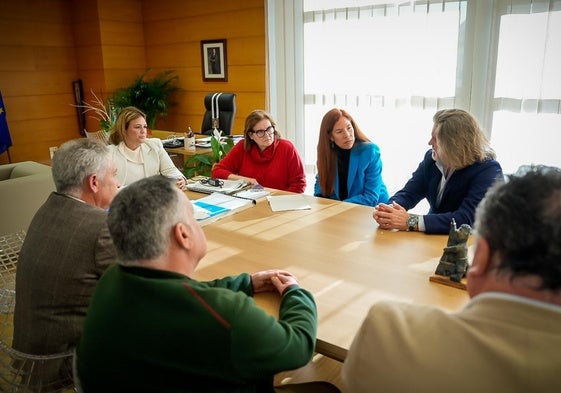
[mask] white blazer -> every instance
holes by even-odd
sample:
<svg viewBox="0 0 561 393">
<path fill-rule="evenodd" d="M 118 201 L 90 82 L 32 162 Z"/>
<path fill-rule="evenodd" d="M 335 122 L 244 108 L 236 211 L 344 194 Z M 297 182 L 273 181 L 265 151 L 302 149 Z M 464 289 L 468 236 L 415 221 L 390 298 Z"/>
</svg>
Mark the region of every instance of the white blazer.
<svg viewBox="0 0 561 393">
<path fill-rule="evenodd" d="M 173 179 L 184 178 L 183 174 L 176 168 L 168 154 L 165 150 L 160 139 L 156 138 L 149 138 L 139 147 L 142 151 L 144 174 L 147 177 L 159 174 Z M 127 185 L 127 166 L 128 160 L 119 150 L 119 145 L 109 145 L 117 170 L 117 177 L 121 185 Z"/>
</svg>

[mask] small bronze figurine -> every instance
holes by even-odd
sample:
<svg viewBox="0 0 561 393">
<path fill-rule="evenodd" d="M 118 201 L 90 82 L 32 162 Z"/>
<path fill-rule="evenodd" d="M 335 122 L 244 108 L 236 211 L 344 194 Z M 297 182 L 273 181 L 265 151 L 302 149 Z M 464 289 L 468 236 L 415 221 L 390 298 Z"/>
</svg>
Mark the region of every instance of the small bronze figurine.
<svg viewBox="0 0 561 393">
<path fill-rule="evenodd" d="M 461 225 L 460 228 L 456 228 L 456 223 L 454 219 L 451 220 L 448 242 L 434 274 L 451 277 L 449 279 L 455 282 L 460 282 L 465 276 L 468 268 L 467 245 L 467 241 L 471 232 L 471 227 L 466 224 Z"/>
</svg>

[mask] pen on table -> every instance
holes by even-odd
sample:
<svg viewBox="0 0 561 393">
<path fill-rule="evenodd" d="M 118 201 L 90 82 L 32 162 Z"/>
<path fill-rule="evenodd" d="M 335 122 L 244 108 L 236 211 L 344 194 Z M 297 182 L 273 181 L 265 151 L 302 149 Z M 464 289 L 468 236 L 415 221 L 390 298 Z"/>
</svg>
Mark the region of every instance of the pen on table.
<svg viewBox="0 0 561 393">
<path fill-rule="evenodd" d="M 238 193 L 233 193 L 235 194 L 231 194 L 231 196 L 241 199 L 252 201 L 252 204 L 255 205 L 257 204 L 256 200 L 252 198 L 244 197 L 236 195 Z M 238 192 L 240 192 L 239 190 Z"/>
</svg>

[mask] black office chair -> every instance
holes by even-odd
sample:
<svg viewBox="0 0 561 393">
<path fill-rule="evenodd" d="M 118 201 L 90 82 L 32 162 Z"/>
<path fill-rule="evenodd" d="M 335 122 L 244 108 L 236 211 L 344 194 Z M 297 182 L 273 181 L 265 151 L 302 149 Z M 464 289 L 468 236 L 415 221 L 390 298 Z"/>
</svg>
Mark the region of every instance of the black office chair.
<svg viewBox="0 0 561 393">
<path fill-rule="evenodd" d="M 201 133 L 208 135 L 212 134 L 214 128 L 216 128 L 220 131 L 222 131 L 222 135 L 231 135 L 236 112 L 236 105 L 235 100 L 236 94 L 232 93 L 224 93 L 218 92 L 205 95 L 204 104 L 206 109 L 201 128 Z"/>
</svg>

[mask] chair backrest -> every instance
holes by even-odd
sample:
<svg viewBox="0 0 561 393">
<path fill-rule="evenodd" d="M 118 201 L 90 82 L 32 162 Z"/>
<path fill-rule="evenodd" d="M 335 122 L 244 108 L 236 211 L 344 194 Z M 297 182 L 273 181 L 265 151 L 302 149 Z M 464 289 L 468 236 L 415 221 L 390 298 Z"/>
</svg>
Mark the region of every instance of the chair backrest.
<svg viewBox="0 0 561 393">
<path fill-rule="evenodd" d="M 232 93 L 222 93 L 218 92 L 205 95 L 204 103 L 206 111 L 203 117 L 201 129 L 201 133 L 208 135 L 212 134 L 213 129 L 216 128 L 222 132 L 222 135 L 231 135 L 236 112 L 236 104 L 235 100 L 236 94 Z"/>
<path fill-rule="evenodd" d="M 23 244 L 26 234 L 24 230 L 11 234 L 0 236 L 0 288 L 4 288 L 14 290 L 15 288 L 15 280 L 17 264 L 19 256 L 19 253 Z"/>
<path fill-rule="evenodd" d="M 0 288 L 0 391 L 7 392 L 27 392 L 42 393 L 61 392 L 65 390 L 74 388 L 72 372 L 72 362 L 73 350 L 62 353 L 43 355 L 34 355 L 23 353 L 12 348 L 13 330 L 13 316 L 15 305 L 15 290 Z"/>
<path fill-rule="evenodd" d="M 86 137 L 90 139 L 97 139 L 101 141 L 105 144 L 109 144 L 109 133 L 108 133 L 103 130 L 100 130 L 96 132 L 89 132 L 85 131 Z"/>
</svg>

